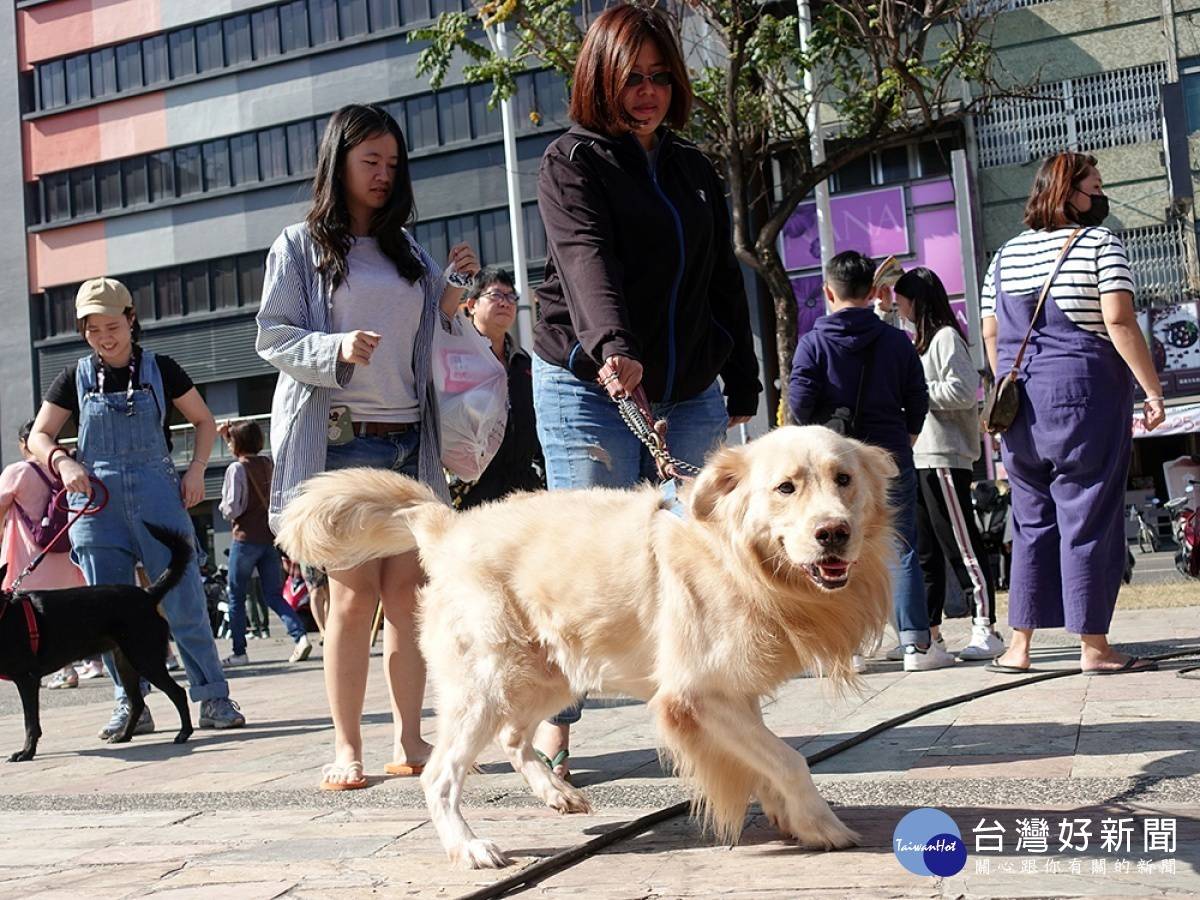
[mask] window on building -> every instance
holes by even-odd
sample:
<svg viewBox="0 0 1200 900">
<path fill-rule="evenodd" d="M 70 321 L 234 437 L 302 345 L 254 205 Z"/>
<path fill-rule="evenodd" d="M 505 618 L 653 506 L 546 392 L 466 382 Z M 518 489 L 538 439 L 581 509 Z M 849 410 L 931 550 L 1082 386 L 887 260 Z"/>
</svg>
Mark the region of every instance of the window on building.
<svg viewBox="0 0 1200 900">
<path fill-rule="evenodd" d="M 1200 132 L 1200 66 L 1194 58 L 1190 64 L 1186 64 L 1180 78 L 1182 87 L 1188 133 Z"/>
<path fill-rule="evenodd" d="M 314 131 L 318 144 L 322 141 L 327 130 L 331 116 L 327 116 L 318 117 L 314 122 Z M 402 120 L 397 120 L 398 123 Z"/>
<path fill-rule="evenodd" d="M 879 183 L 885 184 L 908 180 L 910 176 L 909 151 L 908 145 L 885 149 L 877 154 L 879 169 Z"/>
<path fill-rule="evenodd" d="M 39 65 L 38 70 L 41 109 L 48 109 L 66 105 L 67 99 L 64 60 L 58 60 Z"/>
<path fill-rule="evenodd" d="M 507 210 L 503 209 L 481 213 L 478 218 L 480 243 L 478 245 L 482 264 L 489 265 L 512 261 L 511 233 Z"/>
<path fill-rule="evenodd" d="M 99 208 L 102 213 L 123 207 L 121 163 L 118 161 L 99 164 L 96 168 L 96 189 L 99 202 Z"/>
<path fill-rule="evenodd" d="M 307 174 L 313 172 L 316 166 L 316 146 L 312 120 L 287 125 L 286 132 L 287 153 L 290 174 L 295 175 Z"/>
<path fill-rule="evenodd" d="M 305 0 L 297 0 L 294 2 L 285 4 L 279 8 L 282 48 L 285 53 L 309 47 L 308 28 L 308 14 Z"/>
<path fill-rule="evenodd" d="M 430 94 L 410 98 L 406 101 L 407 135 L 410 150 L 418 150 L 438 145 L 437 111 L 435 97 Z"/>
<path fill-rule="evenodd" d="M 183 293 L 183 310 L 185 314 L 193 314 L 210 310 L 208 268 L 207 262 L 183 266 L 181 270 Z"/>
<path fill-rule="evenodd" d="M 196 58 L 195 33 L 193 28 L 185 28 L 169 33 L 168 38 L 168 44 L 171 78 L 176 79 L 197 73 Z"/>
<path fill-rule="evenodd" d="M 223 35 L 221 21 L 214 21 L 196 27 L 195 34 L 197 61 L 197 67 L 200 72 L 206 72 L 221 68 L 225 65 L 223 49 Z"/>
<path fill-rule="evenodd" d="M 169 61 L 167 39 L 167 35 L 158 35 L 153 37 L 147 38 L 142 41 L 142 55 L 144 70 L 144 80 L 146 85 L 153 85 L 168 81 L 170 77 Z"/>
<path fill-rule="evenodd" d="M 395 27 L 400 23 L 397 12 L 397 0 L 368 0 L 368 4 L 370 19 L 370 26 L 373 31 L 377 31 Z"/>
<path fill-rule="evenodd" d="M 260 131 L 258 135 L 259 164 L 263 179 L 268 180 L 286 177 L 288 173 L 287 156 L 287 143 L 283 127 L 277 127 Z"/>
<path fill-rule="evenodd" d="M 265 262 L 265 256 L 262 252 L 241 254 L 237 257 L 236 262 L 238 282 L 238 289 L 241 305 L 246 306 L 256 305 L 260 302 L 264 278 Z"/>
<path fill-rule="evenodd" d="M 105 48 L 90 54 L 92 93 L 93 97 L 97 98 L 116 93 L 118 89 L 116 73 L 116 56 L 113 48 Z"/>
<path fill-rule="evenodd" d="M 255 134 L 233 136 L 229 141 L 230 147 L 232 181 L 234 185 L 240 185 L 259 181 L 258 156 L 258 142 Z"/>
<path fill-rule="evenodd" d="M 428 20 L 430 16 L 429 0 L 399 0 L 400 4 L 400 15 L 402 23 L 406 25 L 416 22 Z"/>
<path fill-rule="evenodd" d="M 90 216 L 96 212 L 95 172 L 90 166 L 74 170 L 70 173 L 71 199 L 72 217 Z"/>
<path fill-rule="evenodd" d="M 338 5 L 337 0 L 308 0 L 309 8 L 310 38 L 313 46 L 338 40 Z"/>
<path fill-rule="evenodd" d="M 74 103 L 91 99 L 91 78 L 90 59 L 85 55 L 66 58 L 65 63 L 66 89 L 66 103 Z"/>
<path fill-rule="evenodd" d="M 487 105 L 491 94 L 492 86 L 485 84 L 470 85 L 469 91 L 473 132 L 476 138 L 502 134 L 501 116 L 499 108 L 489 110 Z"/>
<path fill-rule="evenodd" d="M 469 140 L 471 136 L 470 127 L 470 108 L 467 88 L 458 87 L 440 91 L 436 97 L 439 113 L 440 136 L 443 143 L 450 143 Z"/>
<path fill-rule="evenodd" d="M 461 0 L 430 0 L 431 12 L 431 16 L 435 18 L 443 13 L 462 11 L 462 4 Z"/>
<path fill-rule="evenodd" d="M 173 267 L 155 272 L 155 291 L 158 317 L 163 318 L 179 316 L 183 314 L 183 296 L 179 270 Z"/>
<path fill-rule="evenodd" d="M 404 132 L 406 127 L 405 110 L 404 100 L 395 100 L 384 104 L 383 107 L 399 126 L 402 133 Z"/>
<path fill-rule="evenodd" d="M 148 161 L 150 196 L 151 202 L 159 202 L 176 196 L 175 186 L 173 151 L 167 150 L 148 155 Z"/>
<path fill-rule="evenodd" d="M 547 245 L 544 227 L 536 204 L 525 204 L 522 209 L 527 246 L 526 250 L 527 258 L 533 260 L 544 259 L 547 254 Z"/>
<path fill-rule="evenodd" d="M 417 224 L 414 233 L 415 238 L 420 245 L 424 247 L 434 260 L 444 266 L 449 253 L 445 222 L 441 220 Z"/>
<path fill-rule="evenodd" d="M 225 257 L 213 261 L 210 274 L 211 280 L 212 305 L 213 309 L 226 309 L 238 307 L 237 272 L 236 260 L 232 257 Z"/>
<path fill-rule="evenodd" d="M 144 83 L 142 65 L 141 46 L 140 42 L 135 41 L 118 46 L 116 50 L 117 83 L 120 91 L 133 90 L 142 87 Z"/>
<path fill-rule="evenodd" d="M 202 147 L 204 174 L 204 190 L 212 190 L 229 187 L 231 183 L 230 176 L 229 145 L 225 139 L 205 143 Z"/>
<path fill-rule="evenodd" d="M 123 188 L 126 205 L 131 206 L 142 204 L 148 202 L 147 158 L 140 156 L 125 160 L 121 163 Z"/>
<path fill-rule="evenodd" d="M 223 31 L 225 63 L 230 66 L 253 61 L 253 49 L 251 33 L 250 17 L 247 13 L 225 19 L 221 22 Z"/>
<path fill-rule="evenodd" d="M 280 36 L 279 10 L 276 6 L 251 13 L 251 32 L 254 58 L 259 59 L 266 58 L 280 54 L 282 50 Z"/>
<path fill-rule="evenodd" d="M 128 275 L 121 279 L 130 292 L 134 302 L 134 309 L 139 320 L 146 321 L 151 321 L 155 318 L 154 309 L 154 279 L 152 273 L 138 273 L 136 274 Z"/>
<path fill-rule="evenodd" d="M 51 288 L 46 292 L 49 307 L 50 319 L 50 329 L 52 334 L 63 334 L 75 331 L 74 298 L 75 291 L 69 287 L 64 288 Z"/>
<path fill-rule="evenodd" d="M 545 119 L 556 121 L 566 121 L 568 102 L 565 80 L 556 72 L 552 70 L 544 70 L 535 73 L 533 78 L 538 110 Z"/>
<path fill-rule="evenodd" d="M 447 237 L 450 247 L 464 242 L 475 248 L 480 248 L 477 217 L 473 215 L 465 215 L 447 219 L 446 224 Z M 434 259 L 444 259 L 445 255 Z"/>
<path fill-rule="evenodd" d="M 201 150 L 199 146 L 192 146 L 174 150 L 175 166 L 175 183 L 178 196 L 184 196 L 203 191 L 203 184 Z"/>
<path fill-rule="evenodd" d="M 950 157 L 953 147 L 951 141 L 944 139 L 929 141 L 924 141 L 917 145 L 917 152 L 921 178 L 948 174 L 950 170 Z"/>
<path fill-rule="evenodd" d="M 834 191 L 843 192 L 869 187 L 872 183 L 872 163 L 871 156 L 867 154 L 843 166 L 834 175 Z"/>
<path fill-rule="evenodd" d="M 344 39 L 368 33 L 368 15 L 367 0 L 337 0 L 338 16 L 341 37 Z"/>
</svg>

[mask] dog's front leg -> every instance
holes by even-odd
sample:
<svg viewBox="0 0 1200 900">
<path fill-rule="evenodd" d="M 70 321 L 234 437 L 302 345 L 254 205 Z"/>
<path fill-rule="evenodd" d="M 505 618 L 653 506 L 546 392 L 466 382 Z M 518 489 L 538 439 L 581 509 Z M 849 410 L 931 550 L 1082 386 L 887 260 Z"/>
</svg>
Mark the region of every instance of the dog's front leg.
<svg viewBox="0 0 1200 900">
<path fill-rule="evenodd" d="M 717 798 L 709 807 L 719 831 L 726 836 L 738 830 L 742 817 L 735 818 L 731 784 L 751 785 L 769 805 L 768 813 L 783 831 L 805 845 L 830 850 L 856 845 L 859 837 L 840 821 L 817 790 L 804 757 L 766 728 L 757 709 L 744 697 L 666 694 L 655 698 L 654 705 L 668 745 L 684 773 L 692 776 L 705 799 Z"/>
<path fill-rule="evenodd" d="M 39 702 L 40 678 L 34 674 L 23 676 L 14 676 L 13 680 L 17 687 L 23 708 L 25 731 L 25 743 L 22 749 L 8 757 L 10 762 L 28 761 L 34 758 L 39 740 L 41 736 Z"/>
</svg>

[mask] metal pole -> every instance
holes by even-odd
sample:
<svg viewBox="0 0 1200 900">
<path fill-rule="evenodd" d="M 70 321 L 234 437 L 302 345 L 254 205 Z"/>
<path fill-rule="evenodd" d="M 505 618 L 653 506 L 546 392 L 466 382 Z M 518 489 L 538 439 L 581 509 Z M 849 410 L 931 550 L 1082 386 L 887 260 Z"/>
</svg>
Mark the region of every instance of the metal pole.
<svg viewBox="0 0 1200 900">
<path fill-rule="evenodd" d="M 533 345 L 534 299 L 529 287 L 527 248 L 521 199 L 521 187 L 516 144 L 513 104 L 511 100 L 506 99 L 501 102 L 501 117 L 512 252 L 512 262 L 516 289 L 521 298 L 517 313 L 517 342 L 523 348 L 530 351 Z M 505 22 L 500 22 L 496 28 L 495 45 L 499 54 L 507 58 L 508 52 Z"/>
<path fill-rule="evenodd" d="M 826 161 L 818 98 L 815 94 L 816 90 L 814 75 L 810 66 L 805 70 L 803 81 L 808 104 L 806 118 L 813 167 L 818 167 Z M 835 252 L 834 238 L 830 208 L 828 180 L 823 178 L 815 187 L 816 208 L 822 267 L 823 272 Z M 809 0 L 798 0 L 798 27 L 801 51 L 807 51 L 812 29 L 812 18 Z"/>
</svg>

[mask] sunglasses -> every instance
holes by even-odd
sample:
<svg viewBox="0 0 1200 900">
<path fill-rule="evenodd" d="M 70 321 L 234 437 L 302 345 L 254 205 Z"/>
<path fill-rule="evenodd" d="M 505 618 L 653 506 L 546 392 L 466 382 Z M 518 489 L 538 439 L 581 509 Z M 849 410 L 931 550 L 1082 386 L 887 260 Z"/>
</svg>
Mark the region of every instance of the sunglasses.
<svg viewBox="0 0 1200 900">
<path fill-rule="evenodd" d="M 672 77 L 670 73 L 665 71 L 659 71 L 648 76 L 641 73 L 633 72 L 629 74 L 626 83 L 626 87 L 636 87 L 648 80 L 654 85 L 660 87 L 667 87 L 672 85 Z"/>
</svg>

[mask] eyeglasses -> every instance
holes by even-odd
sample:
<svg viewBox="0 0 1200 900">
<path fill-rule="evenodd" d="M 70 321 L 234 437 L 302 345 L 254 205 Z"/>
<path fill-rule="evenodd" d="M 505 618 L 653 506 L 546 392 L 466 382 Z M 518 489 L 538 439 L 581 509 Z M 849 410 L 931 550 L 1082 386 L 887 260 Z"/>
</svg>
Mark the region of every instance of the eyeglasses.
<svg viewBox="0 0 1200 900">
<path fill-rule="evenodd" d="M 487 291 L 481 294 L 481 297 L 487 298 L 495 302 L 503 301 L 513 305 L 517 305 L 519 301 L 519 294 L 512 292 Z"/>
<path fill-rule="evenodd" d="M 648 79 L 654 85 L 660 87 L 666 87 L 671 86 L 673 82 L 671 74 L 666 71 L 659 71 L 648 76 L 637 72 L 631 72 L 627 78 L 626 83 L 626 87 L 636 87 L 640 85 Z"/>
</svg>

